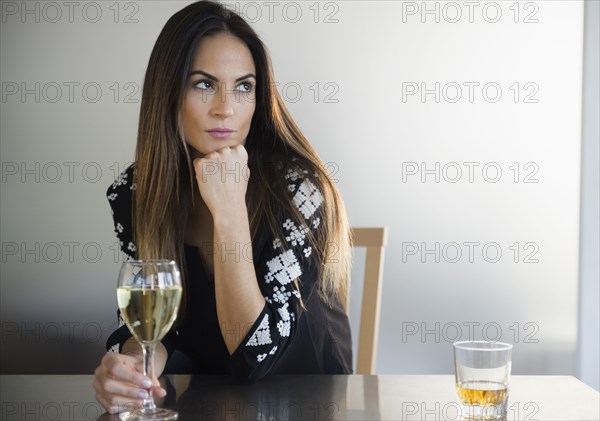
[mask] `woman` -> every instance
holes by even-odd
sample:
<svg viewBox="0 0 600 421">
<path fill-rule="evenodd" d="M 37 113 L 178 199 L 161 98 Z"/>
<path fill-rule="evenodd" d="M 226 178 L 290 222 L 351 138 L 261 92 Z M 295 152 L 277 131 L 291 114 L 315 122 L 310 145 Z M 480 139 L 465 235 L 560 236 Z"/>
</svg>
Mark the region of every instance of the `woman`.
<svg viewBox="0 0 600 421">
<path fill-rule="evenodd" d="M 184 296 L 176 324 L 155 351 L 155 374 L 159 377 L 174 349 L 184 353 L 195 363 L 190 372 L 213 374 L 231 373 L 253 381 L 269 374 L 352 373 L 350 326 L 342 304 L 347 298 L 351 252 L 348 223 L 343 203 L 320 158 L 292 119 L 275 87 L 267 51 L 251 27 L 239 16 L 218 3 L 202 1 L 187 6 L 169 19 L 154 45 L 144 82 L 135 161 L 106 192 L 113 211 L 116 232 L 127 258 L 167 258 L 175 260 L 183 270 Z M 152 384 L 141 375 L 139 347 L 123 325 L 108 339 L 107 348 L 118 346 L 120 353 L 107 353 L 96 370 L 94 384 L 98 401 L 112 414 L 132 403 L 139 405 Z M 156 396 L 166 395 L 154 377 L 151 392 Z"/>
</svg>

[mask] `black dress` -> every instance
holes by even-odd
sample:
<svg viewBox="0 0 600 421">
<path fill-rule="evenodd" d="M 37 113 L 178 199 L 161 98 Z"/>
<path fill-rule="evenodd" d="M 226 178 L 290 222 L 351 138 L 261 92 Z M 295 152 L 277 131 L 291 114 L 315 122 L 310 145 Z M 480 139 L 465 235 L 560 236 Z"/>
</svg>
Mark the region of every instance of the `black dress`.
<svg viewBox="0 0 600 421">
<path fill-rule="evenodd" d="M 289 186 L 290 198 L 306 219 L 300 223 L 283 216 L 281 222 L 289 247 L 283 254 L 278 248 L 282 241 L 264 230 L 252 243 L 252 249 L 228 250 L 219 252 L 235 252 L 237 257 L 253 259 L 259 287 L 266 301 L 264 308 L 252 326 L 227 326 L 224 334 L 243 336 L 239 346 L 231 356 L 227 350 L 217 318 L 214 278 L 208 276 L 196 247 L 185 245 L 188 304 L 181 324 L 171 330 L 162 341 L 170 357 L 175 350 L 182 352 L 194 363 L 189 372 L 204 374 L 235 374 L 249 380 L 257 380 L 268 374 L 352 374 L 352 349 L 349 322 L 341 304 L 336 300 L 332 307 L 324 303 L 317 292 L 319 273 L 315 258 L 306 238 L 306 233 L 320 224 L 320 208 L 323 198 L 320 192 L 310 180 L 292 169 L 284 176 Z M 132 165 L 127 168 L 108 189 L 107 196 L 112 209 L 115 228 L 125 260 L 136 258 L 136 248 L 132 238 L 132 192 L 135 188 Z M 107 350 L 117 350 L 131 335 L 126 326 L 122 324 L 107 340 Z M 294 286 L 294 278 L 299 278 L 299 292 Z M 301 298 L 306 310 L 300 304 Z"/>
</svg>

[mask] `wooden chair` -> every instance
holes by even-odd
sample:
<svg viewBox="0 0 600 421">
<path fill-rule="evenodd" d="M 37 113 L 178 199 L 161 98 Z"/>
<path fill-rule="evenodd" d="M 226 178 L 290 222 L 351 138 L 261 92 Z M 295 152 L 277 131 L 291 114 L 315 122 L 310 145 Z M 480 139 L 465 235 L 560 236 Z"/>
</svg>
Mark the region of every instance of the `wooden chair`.
<svg viewBox="0 0 600 421">
<path fill-rule="evenodd" d="M 375 374 L 379 327 L 381 287 L 383 273 L 384 255 L 384 249 L 387 243 L 387 227 L 379 228 L 351 228 L 354 247 L 366 247 L 366 253 L 364 277 L 358 346 L 356 374 Z M 346 311 L 349 311 L 349 296 L 346 305 Z"/>
</svg>

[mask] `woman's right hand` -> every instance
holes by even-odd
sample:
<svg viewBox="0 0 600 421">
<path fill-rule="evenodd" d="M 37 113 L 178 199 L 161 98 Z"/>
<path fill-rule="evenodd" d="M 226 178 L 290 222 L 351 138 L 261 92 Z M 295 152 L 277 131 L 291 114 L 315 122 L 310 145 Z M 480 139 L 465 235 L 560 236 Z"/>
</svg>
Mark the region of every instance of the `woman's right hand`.
<svg viewBox="0 0 600 421">
<path fill-rule="evenodd" d="M 142 357 L 115 353 L 108 353 L 103 356 L 100 365 L 96 368 L 93 384 L 96 394 L 97 401 L 112 415 L 126 410 L 131 411 L 141 406 L 144 399 L 148 397 L 148 390 L 152 385 L 152 395 L 156 397 L 163 397 L 167 394 L 154 375 L 152 381 L 143 375 L 142 366 Z"/>
</svg>

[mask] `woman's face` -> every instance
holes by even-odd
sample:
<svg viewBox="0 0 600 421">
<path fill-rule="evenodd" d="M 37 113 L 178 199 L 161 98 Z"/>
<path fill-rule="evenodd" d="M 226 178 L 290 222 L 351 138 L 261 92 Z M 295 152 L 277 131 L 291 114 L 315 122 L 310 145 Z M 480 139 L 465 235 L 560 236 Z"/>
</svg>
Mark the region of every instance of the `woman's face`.
<svg viewBox="0 0 600 421">
<path fill-rule="evenodd" d="M 252 56 L 247 46 L 240 40 L 230 34 L 223 33 L 203 38 L 198 45 L 186 86 L 181 114 L 185 142 L 202 155 L 216 151 L 224 147 L 232 147 L 246 142 L 255 108 L 256 72 Z M 231 132 L 222 132 L 227 128 Z"/>
</svg>

